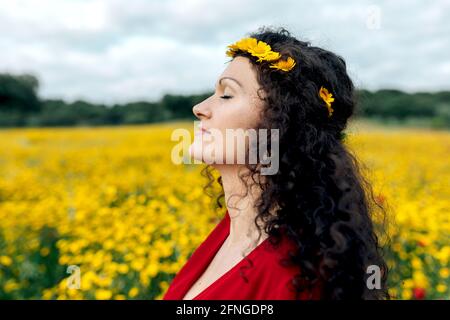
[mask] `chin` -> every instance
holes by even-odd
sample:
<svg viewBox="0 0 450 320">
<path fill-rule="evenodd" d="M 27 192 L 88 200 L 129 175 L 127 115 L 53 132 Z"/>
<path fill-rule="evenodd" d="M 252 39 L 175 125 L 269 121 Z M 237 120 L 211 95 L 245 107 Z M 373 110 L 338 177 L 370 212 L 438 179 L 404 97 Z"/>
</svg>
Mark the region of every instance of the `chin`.
<svg viewBox="0 0 450 320">
<path fill-rule="evenodd" d="M 213 153 L 208 150 L 213 150 L 214 146 L 210 144 L 204 145 L 201 140 L 194 140 L 194 141 L 189 148 L 189 153 L 191 157 L 193 157 L 194 160 L 202 162 L 209 164 L 211 164 L 215 162 L 215 160 L 212 154 Z"/>
</svg>

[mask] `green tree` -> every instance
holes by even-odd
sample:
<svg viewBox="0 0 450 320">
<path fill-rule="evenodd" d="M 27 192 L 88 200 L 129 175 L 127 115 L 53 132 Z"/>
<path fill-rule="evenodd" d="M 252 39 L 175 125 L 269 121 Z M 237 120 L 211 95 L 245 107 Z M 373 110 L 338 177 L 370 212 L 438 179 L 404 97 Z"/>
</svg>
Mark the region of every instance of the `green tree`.
<svg viewBox="0 0 450 320">
<path fill-rule="evenodd" d="M 32 75 L 27 75 L 15 76 L 8 74 L 0 74 L 0 110 L 28 112 L 35 112 L 40 110 L 41 104 L 37 96 L 37 92 L 39 85 L 38 79 Z"/>
<path fill-rule="evenodd" d="M 26 119 L 29 114 L 39 112 L 41 108 L 41 104 L 37 94 L 37 92 L 39 85 L 38 79 L 32 75 L 25 75 L 15 76 L 8 74 L 0 74 L 0 126 L 22 126 L 26 124 Z"/>
</svg>

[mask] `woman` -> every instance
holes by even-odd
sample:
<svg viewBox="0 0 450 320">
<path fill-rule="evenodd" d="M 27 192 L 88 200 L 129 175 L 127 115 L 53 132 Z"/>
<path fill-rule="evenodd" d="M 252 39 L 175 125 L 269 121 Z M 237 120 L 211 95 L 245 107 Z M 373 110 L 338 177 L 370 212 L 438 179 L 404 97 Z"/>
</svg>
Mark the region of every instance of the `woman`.
<svg viewBox="0 0 450 320">
<path fill-rule="evenodd" d="M 221 173 L 218 182 L 223 189 L 217 201 L 224 197 L 227 209 L 225 216 L 193 254 L 171 283 L 163 299 L 388 299 L 386 284 L 387 272 L 371 215 L 376 203 L 373 198 L 370 186 L 360 173 L 357 161 L 343 143 L 345 129 L 349 118 L 355 111 L 354 86 L 346 71 L 346 64 L 342 58 L 328 51 L 298 40 L 283 28 L 277 30 L 262 28 L 257 32 L 229 46 L 226 54 L 233 58 L 218 80 L 215 94 L 192 108 L 194 113 L 201 121 L 201 128 L 190 150 L 194 157 L 208 164 L 203 171 L 210 179 L 208 187 L 215 181 L 210 170 L 215 169 Z M 269 147 L 277 143 L 279 162 L 275 174 L 261 174 L 267 163 L 249 163 L 249 141 L 247 137 L 244 149 L 234 148 L 236 155 L 231 163 L 223 160 L 221 153 L 210 151 L 220 145 L 216 151 L 230 146 L 230 141 L 210 137 L 213 130 L 225 136 L 225 129 L 263 129 L 278 129 L 278 139 L 269 139 Z M 368 275 L 366 268 L 375 264 L 381 271 L 380 286 L 373 288 L 367 285 Z M 246 162 L 240 165 L 236 160 L 244 151 Z"/>
</svg>

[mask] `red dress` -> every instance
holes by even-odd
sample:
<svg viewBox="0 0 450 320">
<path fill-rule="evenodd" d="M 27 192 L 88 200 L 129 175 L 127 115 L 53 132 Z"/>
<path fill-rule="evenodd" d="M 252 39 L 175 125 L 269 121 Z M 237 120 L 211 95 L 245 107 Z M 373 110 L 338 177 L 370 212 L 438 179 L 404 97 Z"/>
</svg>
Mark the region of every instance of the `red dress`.
<svg viewBox="0 0 450 320">
<path fill-rule="evenodd" d="M 292 278 L 299 273 L 298 267 L 291 266 L 287 267 L 280 264 L 280 259 L 287 257 L 289 249 L 293 248 L 293 243 L 283 236 L 279 246 L 274 247 L 267 238 L 254 249 L 244 258 L 199 294 L 192 299 L 197 300 L 287 300 L 296 299 L 296 295 L 291 283 Z M 227 210 L 225 216 L 192 255 L 175 277 L 163 298 L 165 300 L 181 300 L 196 281 L 204 272 L 228 236 L 230 228 L 230 218 Z M 311 299 L 318 299 L 319 290 L 314 290 Z M 309 299 L 309 294 L 303 293 L 297 298 L 302 299 Z"/>
</svg>

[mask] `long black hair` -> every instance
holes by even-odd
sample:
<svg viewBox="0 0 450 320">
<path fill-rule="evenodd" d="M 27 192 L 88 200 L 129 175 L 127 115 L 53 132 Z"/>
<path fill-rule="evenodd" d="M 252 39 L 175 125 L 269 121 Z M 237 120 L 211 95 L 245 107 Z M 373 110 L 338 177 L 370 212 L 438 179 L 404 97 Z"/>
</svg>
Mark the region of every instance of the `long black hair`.
<svg viewBox="0 0 450 320">
<path fill-rule="evenodd" d="M 280 239 L 280 230 L 285 230 L 287 235 L 296 245 L 296 250 L 288 259 L 302 271 L 291 280 L 299 292 L 311 291 L 313 287 L 321 284 L 321 299 L 388 299 L 387 281 L 388 269 L 383 257 L 383 249 L 376 231 L 378 225 L 374 221 L 373 215 L 378 212 L 385 216 L 384 208 L 376 200 L 370 183 L 364 176 L 361 163 L 356 156 L 345 144 L 345 130 L 349 119 L 355 112 L 356 101 L 354 86 L 347 72 L 345 60 L 338 55 L 295 38 L 284 28 L 263 27 L 248 36 L 269 44 L 273 50 L 281 53 L 282 57 L 293 57 L 298 64 L 287 73 L 268 67 L 246 52 L 240 52 L 235 55 L 248 57 L 256 71 L 259 84 L 264 92 L 265 107 L 261 115 L 260 128 L 279 128 L 279 170 L 275 175 L 268 175 L 263 179 L 255 179 L 260 173 L 260 166 L 247 164 L 248 173 L 239 176 L 243 182 L 248 182 L 248 178 L 260 187 L 261 196 L 255 205 L 257 212 L 255 223 L 258 227 L 262 222 L 271 239 Z M 379 266 L 381 273 L 381 288 L 369 289 L 366 283 L 368 276 L 367 269 L 369 265 Z M 325 103 L 318 94 L 322 86 L 328 89 L 335 99 L 332 105 L 333 113 L 330 118 Z M 222 177 L 214 178 L 211 166 L 206 166 L 201 173 L 210 179 L 204 190 L 210 188 L 216 180 L 222 187 Z M 219 207 L 224 196 L 223 190 L 217 197 Z M 379 222 L 382 230 L 383 217 Z M 274 207 L 277 214 L 272 214 Z"/>
</svg>

